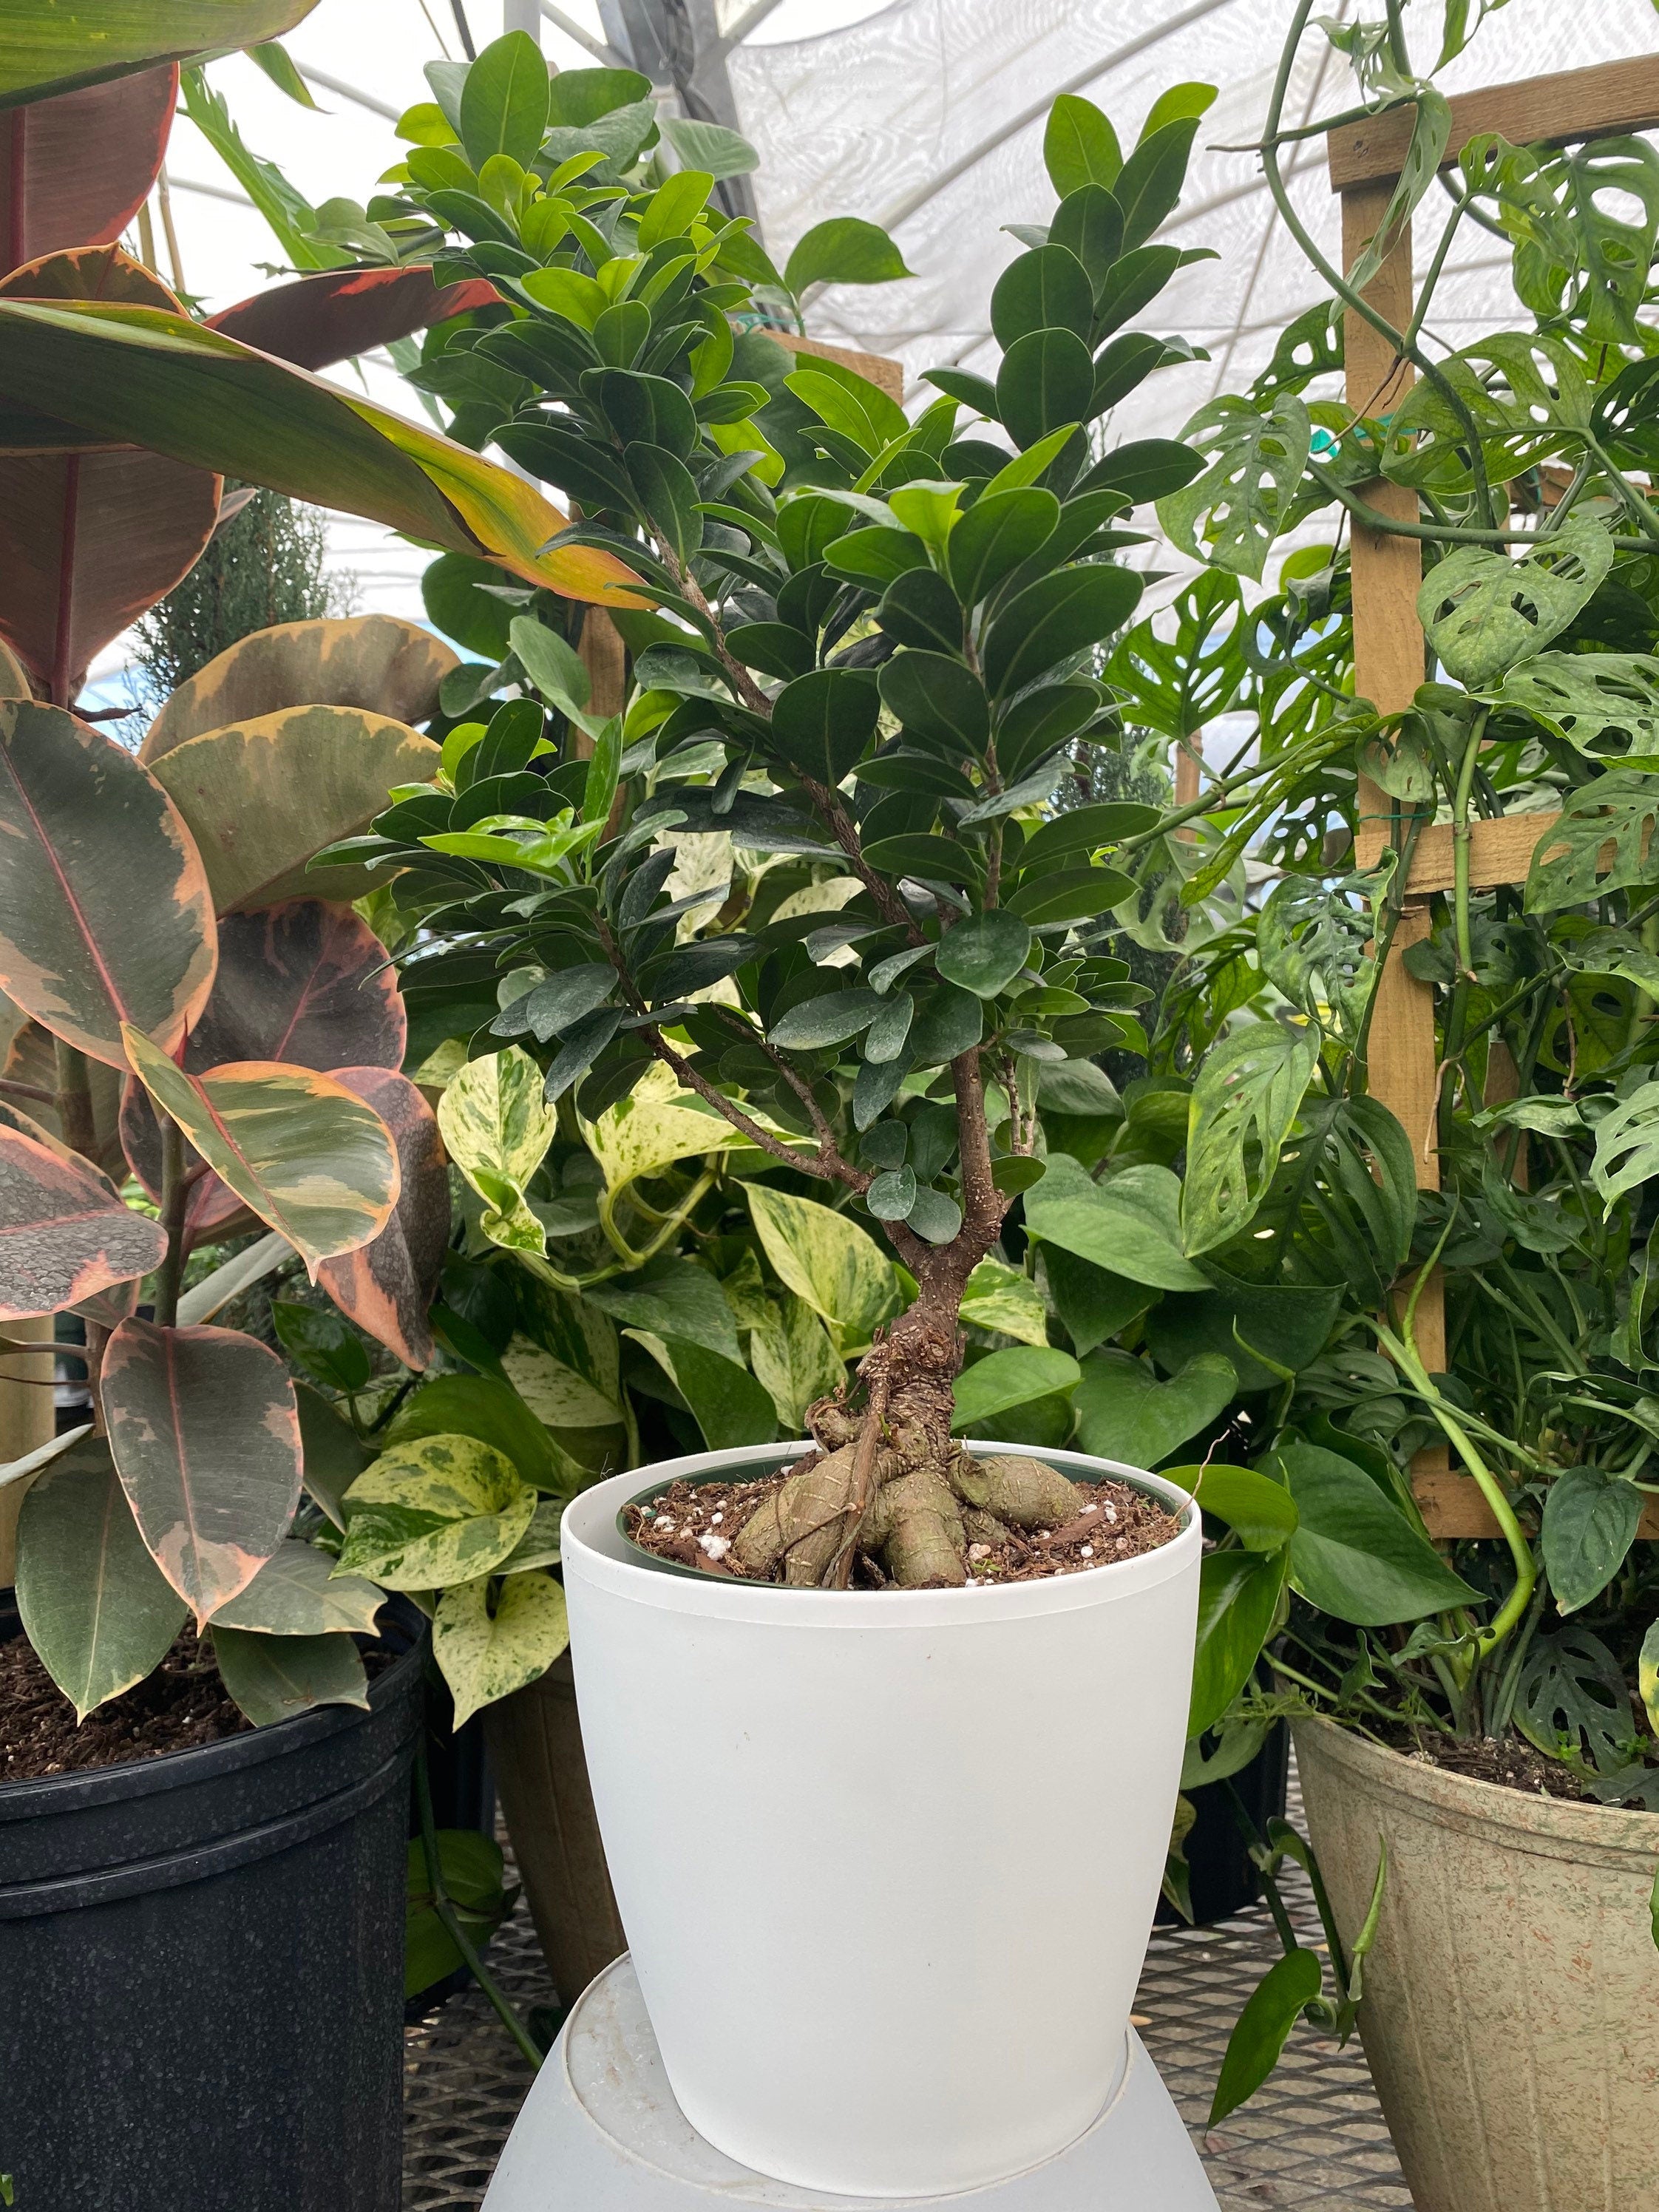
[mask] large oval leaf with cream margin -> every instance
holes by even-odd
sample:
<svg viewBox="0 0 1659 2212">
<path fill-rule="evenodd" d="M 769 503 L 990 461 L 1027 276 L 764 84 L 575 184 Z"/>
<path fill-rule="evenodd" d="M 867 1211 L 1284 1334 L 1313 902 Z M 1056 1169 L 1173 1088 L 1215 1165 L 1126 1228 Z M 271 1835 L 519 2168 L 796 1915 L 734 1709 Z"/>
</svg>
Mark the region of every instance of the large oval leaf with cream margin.
<svg viewBox="0 0 1659 2212">
<path fill-rule="evenodd" d="M 390 1218 L 400 1188 L 398 1156 L 391 1133 L 378 1115 L 339 1082 L 316 1072 L 264 1062 L 234 1063 L 201 1077 L 189 1076 L 137 1031 L 124 1032 L 131 1064 L 149 1092 L 217 1174 L 267 1224 L 289 1237 L 313 1273 L 319 1261 L 354 1250 L 379 1235 Z"/>
<path fill-rule="evenodd" d="M 509 1574 L 502 1583 L 491 1610 L 487 1577 L 445 1589 L 434 1623 L 433 1653 L 453 1696 L 455 1725 L 459 1727 L 477 1711 L 538 1680 L 562 1654 L 570 1642 L 563 1589 L 546 1572 Z"/>
<path fill-rule="evenodd" d="M 299 1500 L 302 1471 L 301 1435 L 294 1389 L 281 1358 L 252 1336 L 212 1327 L 166 1328 L 134 1317 L 123 1322 L 106 1346 L 99 1387 L 114 1462 L 143 1540 L 162 1573 L 195 1613 L 199 1626 L 246 1588 L 283 1541 Z"/>
<path fill-rule="evenodd" d="M 332 1079 L 376 1111 L 392 1133 L 398 1156 L 401 1183 L 397 1203 L 386 1226 L 369 1243 L 321 1264 L 316 1279 L 343 1313 L 414 1370 L 428 1366 L 434 1351 L 428 1316 L 447 1243 L 451 1214 L 447 1161 L 435 1115 L 418 1089 L 402 1074 L 387 1067 L 337 1067 Z"/>
<path fill-rule="evenodd" d="M 220 966 L 215 989 L 186 1045 L 182 1066 L 191 1074 L 202 1074 L 226 1063 L 264 1060 L 325 1071 L 351 1066 L 397 1069 L 403 1060 L 407 1024 L 396 975 L 381 942 L 349 907 L 310 898 L 222 917 L 219 926 Z M 161 1128 L 141 1085 L 130 1077 L 121 1108 L 121 1137 L 126 1159 L 151 1198 L 159 1200 L 161 1177 Z M 191 1187 L 185 1219 L 194 1238 L 218 1232 L 242 1209 L 242 1201 L 215 1176 Z"/>
<path fill-rule="evenodd" d="M 817 1202 L 752 1183 L 744 1185 L 744 1194 L 769 1261 L 786 1285 L 842 1333 L 843 1356 L 854 1346 L 868 1343 L 877 1325 L 895 1311 L 900 1298 L 894 1265 L 858 1222 Z"/>
<path fill-rule="evenodd" d="M 341 1633 L 372 1634 L 384 1594 L 372 1583 L 356 1577 L 335 1575 L 330 1554 L 305 1541 L 287 1537 L 266 1561 L 244 1590 L 216 1609 L 212 1622 L 216 1633 L 224 1626 L 283 1638 Z"/>
<path fill-rule="evenodd" d="M 169 1051 L 200 1015 L 216 979 L 216 938 L 207 873 L 183 819 L 159 783 L 122 748 L 59 709 L 31 702 L 8 702 L 0 711 L 0 988 L 53 1034 L 102 1063 L 122 1066 L 121 1024 L 131 1023 Z"/>
<path fill-rule="evenodd" d="M 307 860 L 325 846 L 362 830 L 384 806 L 392 785 L 430 781 L 439 764 L 440 748 L 400 722 L 349 708 L 319 706 L 295 708 L 210 732 L 177 745 L 157 758 L 153 773 L 173 800 L 203 855 L 216 911 L 264 906 L 294 896 L 349 899 L 365 895 L 382 879 L 354 865 L 307 872 Z"/>
<path fill-rule="evenodd" d="M 500 1565 L 526 1534 L 536 1508 L 537 1493 L 501 1452 L 474 1437 L 447 1433 L 393 1446 L 360 1475 L 345 1494 L 346 1533 L 336 1572 L 362 1574 L 390 1589 L 428 1590 L 474 1579 Z"/>
<path fill-rule="evenodd" d="M 36 1479 L 24 1499 L 18 1522 L 17 1603 L 31 1646 L 82 1720 L 96 1707 L 141 1681 L 163 1657 L 185 1623 L 189 1610 L 160 1571 L 143 1542 L 104 1437 L 84 1437 Z"/>
<path fill-rule="evenodd" d="M 541 1069 L 519 1047 L 513 1048 L 467 1062 L 446 1087 L 438 1109 L 439 1127 L 451 1158 L 486 1205 L 482 1224 L 487 1237 L 507 1249 L 545 1252 L 545 1231 L 526 1202 L 525 1190 L 551 1143 L 557 1127 L 556 1111 L 544 1102 Z"/>
<path fill-rule="evenodd" d="M 1024 1198 L 1028 1233 L 1132 1281 L 1169 1291 L 1201 1292 L 1210 1288 L 1208 1279 L 1182 1254 L 1179 1221 L 1180 1183 L 1169 1170 L 1147 1164 L 1127 1169 L 1097 1184 L 1081 1164 L 1066 1153 L 1050 1153 L 1046 1175 Z"/>
<path fill-rule="evenodd" d="M 46 1137 L 29 1135 L 11 1126 L 0 1126 L 0 1320 L 16 1320 L 57 1312 L 118 1284 L 141 1278 L 160 1264 L 167 1240 L 158 1223 L 125 1206 L 109 1182 L 92 1166 Z"/>
<path fill-rule="evenodd" d="M 411 726 L 427 721 L 437 710 L 439 683 L 459 662 L 457 655 L 428 630 L 392 616 L 376 614 L 354 617 L 329 617 L 276 625 L 251 634 L 222 653 L 173 692 L 150 726 L 138 751 L 146 764 L 185 742 L 213 731 L 300 706 L 326 705 L 355 708 Z"/>
</svg>

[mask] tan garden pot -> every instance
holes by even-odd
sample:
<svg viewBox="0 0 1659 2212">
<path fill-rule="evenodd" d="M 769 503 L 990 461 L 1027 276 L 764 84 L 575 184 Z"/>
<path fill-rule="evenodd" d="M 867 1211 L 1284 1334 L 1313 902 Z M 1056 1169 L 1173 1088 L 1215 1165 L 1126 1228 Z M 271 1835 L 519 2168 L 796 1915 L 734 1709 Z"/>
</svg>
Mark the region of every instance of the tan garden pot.
<svg viewBox="0 0 1659 2212">
<path fill-rule="evenodd" d="M 491 1766 L 537 1934 L 556 1987 L 565 2002 L 572 2002 L 599 1972 L 627 1948 L 611 1888 L 596 1819 L 580 1731 L 570 1658 L 568 1652 L 535 1683 L 485 1710 L 486 1738 Z"/>
<path fill-rule="evenodd" d="M 1418 2212 L 1659 2212 L 1659 1960 L 1649 1909 L 1659 1856 L 1659 1816 L 1544 1798 L 1467 1778 L 1379 1747 L 1323 1720 L 1303 1720 L 1293 1729 L 1310 1832 L 1345 1940 L 1362 1925 L 1376 1872 L 1379 1833 L 1387 1840 L 1390 1868 L 1376 1946 L 1365 1968 L 1363 2043 Z"/>
</svg>

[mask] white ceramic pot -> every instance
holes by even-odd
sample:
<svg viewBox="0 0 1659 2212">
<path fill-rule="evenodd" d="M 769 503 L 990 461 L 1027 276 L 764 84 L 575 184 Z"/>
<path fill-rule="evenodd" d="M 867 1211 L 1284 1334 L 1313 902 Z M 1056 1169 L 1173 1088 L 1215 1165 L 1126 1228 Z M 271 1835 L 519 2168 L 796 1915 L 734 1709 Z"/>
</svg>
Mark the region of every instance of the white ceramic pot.
<svg viewBox="0 0 1659 2212">
<path fill-rule="evenodd" d="M 659 1571 L 623 1542 L 615 1521 L 627 1498 L 682 1475 L 770 1472 L 804 1449 L 790 1444 L 692 1456 L 597 1485 L 566 1511 L 562 1545 L 576 1686 L 597 1813 L 632 1958 L 673 2094 L 695 2130 L 740 2165 L 807 2187 L 866 2197 L 924 2197 L 993 2183 L 1053 2155 L 1091 2126 L 1121 2077 L 1130 2012 L 1164 1864 L 1185 1739 L 1202 1536 L 1195 1509 L 1166 1547 L 1090 1572 L 1007 1587 L 875 1593 L 806 1591 Z M 1072 1452 L 1043 1456 L 1077 1479 L 1123 1476 L 1175 1506 L 1186 1494 L 1158 1477 Z"/>
</svg>

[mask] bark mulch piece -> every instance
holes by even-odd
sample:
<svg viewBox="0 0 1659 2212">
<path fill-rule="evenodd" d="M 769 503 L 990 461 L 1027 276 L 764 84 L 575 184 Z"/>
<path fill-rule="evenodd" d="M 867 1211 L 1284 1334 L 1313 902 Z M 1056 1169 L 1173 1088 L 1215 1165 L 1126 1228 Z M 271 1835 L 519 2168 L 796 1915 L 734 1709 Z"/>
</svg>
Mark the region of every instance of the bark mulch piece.
<svg viewBox="0 0 1659 2212">
<path fill-rule="evenodd" d="M 970 1542 L 967 1559 L 970 1587 L 1050 1578 L 1103 1566 L 1160 1547 L 1179 1533 L 1177 1522 L 1146 1495 L 1122 1482 L 1079 1483 L 1077 1514 L 1063 1526 L 1017 1534 L 1000 1543 Z M 737 1577 L 725 1558 L 732 1540 L 751 1515 L 793 1474 L 811 1464 L 816 1455 L 805 1455 L 791 1468 L 758 1480 L 696 1483 L 679 1479 L 647 1504 L 624 1508 L 624 1528 L 631 1540 L 656 1556 L 717 1575 Z M 878 1564 L 860 1553 L 855 1563 L 852 1586 L 861 1589 L 890 1587 Z M 781 1562 L 769 1581 L 782 1583 Z"/>
</svg>

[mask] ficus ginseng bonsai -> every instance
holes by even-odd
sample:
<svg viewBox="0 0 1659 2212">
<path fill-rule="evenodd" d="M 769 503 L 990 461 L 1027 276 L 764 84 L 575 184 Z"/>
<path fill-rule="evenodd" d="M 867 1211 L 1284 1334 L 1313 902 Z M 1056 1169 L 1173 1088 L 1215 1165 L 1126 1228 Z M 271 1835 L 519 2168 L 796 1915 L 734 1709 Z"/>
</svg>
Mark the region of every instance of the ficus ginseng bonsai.
<svg viewBox="0 0 1659 2212">
<path fill-rule="evenodd" d="M 1125 969 L 1090 941 L 1134 885 L 1104 854 L 1158 833 L 1157 809 L 1105 805 L 1042 817 L 1077 738 L 1112 721 L 1091 656 L 1133 611 L 1140 580 L 1118 562 L 1127 510 L 1188 481 L 1197 457 L 1162 441 L 1104 450 L 1097 426 L 1113 404 L 1185 346 L 1125 328 L 1191 254 L 1148 242 L 1176 204 L 1206 88 L 1166 94 L 1126 159 L 1108 118 L 1085 101 L 1061 102 L 1046 142 L 1060 206 L 998 282 L 992 314 L 1003 355 L 994 379 L 941 368 L 939 398 L 914 422 L 877 386 L 752 325 L 789 295 L 745 225 L 717 211 L 713 173 L 654 165 L 655 113 L 629 73 L 591 71 L 526 93 L 543 64 L 514 33 L 404 120 L 416 146 L 368 212 L 392 229 L 461 234 L 435 257 L 440 278 L 488 276 L 502 301 L 451 332 L 435 368 L 468 396 L 471 431 L 580 503 L 583 519 L 558 541 L 607 551 L 643 579 L 659 614 L 633 627 L 635 696 L 625 718 L 589 715 L 586 672 L 563 635 L 526 615 L 511 623 L 511 673 L 566 718 L 568 758 L 544 776 L 532 770 L 540 719 L 506 711 L 448 739 L 445 774 L 330 855 L 407 868 L 399 896 L 424 894 L 431 963 L 487 961 L 517 992 L 472 1049 L 522 1038 L 544 1067 L 545 1097 L 593 1117 L 659 1062 L 763 1155 L 878 1221 L 918 1291 L 860 1362 L 861 1411 L 832 1397 L 808 1417 L 824 1455 L 793 1477 L 738 1558 L 795 1583 L 845 1583 L 860 1544 L 902 1584 L 963 1580 L 963 1506 L 1032 1526 L 1061 1514 L 1066 1486 L 1029 1460 L 976 1474 L 950 1439 L 963 1290 L 1021 1194 L 1043 1176 L 1034 1103 L 1037 1071 L 1124 1037 Z M 748 927 L 732 902 L 665 900 L 672 831 L 727 831 L 744 847 L 833 859 L 860 886 L 837 917 Z"/>
</svg>

